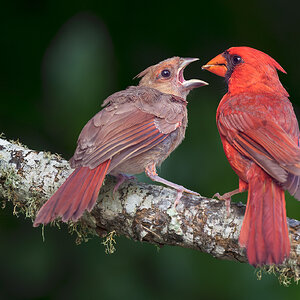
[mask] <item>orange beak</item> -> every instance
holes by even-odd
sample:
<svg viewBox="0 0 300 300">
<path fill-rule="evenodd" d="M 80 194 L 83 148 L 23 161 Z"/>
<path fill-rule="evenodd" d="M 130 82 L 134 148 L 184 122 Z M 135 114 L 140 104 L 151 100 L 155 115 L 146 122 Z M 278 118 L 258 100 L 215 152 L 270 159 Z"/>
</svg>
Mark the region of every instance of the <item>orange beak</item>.
<svg viewBox="0 0 300 300">
<path fill-rule="evenodd" d="M 220 54 L 214 58 L 207 63 L 207 64 L 202 66 L 202 69 L 207 70 L 219 76 L 225 77 L 225 75 L 228 69 L 227 68 L 227 62 L 225 58 L 222 54 Z"/>
</svg>

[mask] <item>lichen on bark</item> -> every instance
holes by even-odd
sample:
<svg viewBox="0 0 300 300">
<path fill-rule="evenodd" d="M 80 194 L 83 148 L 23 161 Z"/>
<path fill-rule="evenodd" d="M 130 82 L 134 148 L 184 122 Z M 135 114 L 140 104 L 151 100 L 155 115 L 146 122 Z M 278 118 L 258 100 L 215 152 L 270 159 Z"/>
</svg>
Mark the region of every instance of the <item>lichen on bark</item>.
<svg viewBox="0 0 300 300">
<path fill-rule="evenodd" d="M 240 203 L 232 203 L 228 217 L 224 201 L 202 197 L 198 197 L 185 194 L 175 210 L 174 203 L 176 192 L 172 189 L 156 185 L 150 185 L 131 180 L 126 182 L 113 194 L 113 188 L 116 181 L 115 177 L 107 176 L 100 192 L 97 204 L 91 213 L 85 213 L 77 223 L 69 222 L 69 232 L 77 235 L 76 243 L 88 240 L 91 236 L 96 235 L 102 237 L 107 236 L 104 242 L 108 252 L 114 252 L 114 235 L 123 235 L 134 240 L 152 243 L 160 247 L 164 245 L 171 245 L 195 249 L 209 254 L 220 259 L 226 259 L 241 262 L 247 262 L 245 251 L 238 246 L 238 238 L 246 206 Z M 41 206 L 47 200 L 72 172 L 68 162 L 58 155 L 47 152 L 39 152 L 31 150 L 18 143 L 13 143 L 0 138 L 0 198 L 13 203 L 15 213 L 22 213 L 28 218 L 34 219 L 37 211 Z M 265 267 L 261 270 L 271 273 L 275 272 L 283 284 L 289 284 L 291 280 L 298 281 L 300 272 L 300 221 L 289 219 L 291 246 L 291 256 L 283 265 L 274 267 Z M 59 220 L 54 223 L 59 224 Z"/>
</svg>

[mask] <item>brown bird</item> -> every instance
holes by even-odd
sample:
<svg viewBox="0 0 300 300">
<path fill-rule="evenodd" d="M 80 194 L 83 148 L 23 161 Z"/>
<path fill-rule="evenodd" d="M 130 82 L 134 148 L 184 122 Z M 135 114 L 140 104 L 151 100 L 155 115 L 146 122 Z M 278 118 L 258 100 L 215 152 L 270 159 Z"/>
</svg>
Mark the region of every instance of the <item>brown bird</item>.
<svg viewBox="0 0 300 300">
<path fill-rule="evenodd" d="M 139 74 L 136 78 L 141 78 L 139 86 L 133 86 L 109 96 L 103 103 L 104 108 L 93 117 L 85 126 L 79 136 L 75 153 L 70 161 L 71 167 L 75 169 L 65 182 L 47 202 L 40 209 L 33 225 L 46 224 L 61 216 L 63 222 L 70 220 L 76 221 L 80 218 L 85 210 L 91 211 L 95 205 L 100 189 L 106 174 L 116 175 L 119 180 L 115 188 L 115 191 L 127 176 L 123 174 L 137 174 L 144 172 L 153 180 L 174 188 L 178 191 L 175 203 L 179 201 L 183 192 L 197 195 L 199 194 L 157 176 L 156 169 L 184 139 L 187 122 L 187 104 L 186 97 L 192 89 L 208 84 L 198 79 L 185 80 L 183 74 L 185 67 L 198 58 L 187 58 L 173 57 L 148 68 Z"/>
</svg>

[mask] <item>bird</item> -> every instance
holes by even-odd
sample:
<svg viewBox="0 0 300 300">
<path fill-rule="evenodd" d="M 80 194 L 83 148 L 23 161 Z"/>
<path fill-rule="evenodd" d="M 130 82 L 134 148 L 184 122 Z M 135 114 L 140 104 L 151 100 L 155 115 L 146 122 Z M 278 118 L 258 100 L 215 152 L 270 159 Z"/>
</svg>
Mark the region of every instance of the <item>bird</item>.
<svg viewBox="0 0 300 300">
<path fill-rule="evenodd" d="M 228 88 L 227 92 L 221 100 L 217 109 L 216 122 L 225 154 L 232 168 L 239 177 L 239 188 L 222 196 L 216 194 L 219 198 L 230 202 L 231 196 L 248 190 L 246 210 L 239 237 L 239 245 L 246 249 L 249 264 L 256 266 L 282 264 L 290 254 L 290 245 L 289 234 L 286 216 L 285 197 L 284 191 L 288 190 L 296 199 L 300 200 L 300 167 L 299 126 L 288 93 L 280 82 L 277 71 L 286 72 L 273 58 L 261 51 L 248 47 L 231 47 L 208 62 L 202 68 L 225 78 Z"/>
<path fill-rule="evenodd" d="M 71 167 L 75 169 L 62 185 L 40 209 L 37 214 L 33 226 L 37 227 L 41 224 L 47 224 L 60 216 L 63 222 L 71 221 L 76 222 L 86 210 L 90 212 L 95 205 L 106 174 L 110 174 L 116 176 L 118 180 L 114 190 L 115 192 L 128 176 L 145 172 L 147 176 L 154 181 L 162 183 L 177 190 L 175 205 L 180 199 L 183 192 L 195 195 L 199 194 L 158 176 L 156 169 L 184 139 L 187 123 L 187 96 L 192 89 L 207 85 L 208 83 L 198 79 L 185 80 L 183 73 L 186 66 L 199 58 L 183 58 L 175 56 L 147 68 L 135 77 L 140 79 L 138 86 L 130 86 L 126 89 L 115 93 L 105 99 L 102 105 L 103 109 L 87 122 L 80 134 L 77 143 L 77 147 L 73 156 L 70 160 Z"/>
</svg>

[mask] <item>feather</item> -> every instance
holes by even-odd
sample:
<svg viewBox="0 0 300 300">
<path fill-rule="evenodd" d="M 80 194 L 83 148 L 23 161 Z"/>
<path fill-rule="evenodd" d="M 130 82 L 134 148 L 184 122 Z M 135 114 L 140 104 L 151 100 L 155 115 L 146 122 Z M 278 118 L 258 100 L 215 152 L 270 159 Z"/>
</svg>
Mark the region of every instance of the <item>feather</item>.
<svg viewBox="0 0 300 300">
<path fill-rule="evenodd" d="M 268 55 L 255 49 L 247 47 L 232 47 L 208 62 L 206 66 L 209 71 L 225 77 L 228 87 L 228 92 L 222 99 L 218 107 L 216 119 L 224 150 L 230 164 L 241 180 L 248 185 L 248 197 L 246 211 L 239 238 L 240 245 L 247 248 L 248 263 L 255 265 L 270 264 L 280 264 L 290 253 L 290 246 L 286 216 L 284 189 L 286 189 L 299 200 L 300 198 L 300 163 L 299 130 L 298 122 L 291 103 L 288 99 L 289 95 L 280 82 L 277 72 L 279 70 L 285 73 L 284 69 L 272 58 Z M 224 65 L 228 72 L 224 74 Z"/>
<path fill-rule="evenodd" d="M 277 264 L 282 263 L 285 258 L 289 256 L 290 250 L 290 246 L 285 208 L 285 201 L 284 192 L 281 187 L 274 182 L 271 177 L 258 167 L 254 165 L 252 169 L 249 173 L 249 185 L 247 207 L 240 234 L 239 241 L 240 246 L 247 248 L 247 254 L 249 263 L 255 266 L 266 264 Z"/>
<path fill-rule="evenodd" d="M 46 224 L 61 216 L 63 221 L 66 222 L 70 219 L 74 221 L 81 217 L 85 209 L 91 210 L 95 204 L 99 191 L 110 164 L 110 159 L 96 168 L 91 170 L 87 167 L 80 167 L 74 170 L 73 172 L 64 183 L 42 207 L 39 211 L 34 223 L 34 227 L 36 227 L 40 224 Z"/>
</svg>

